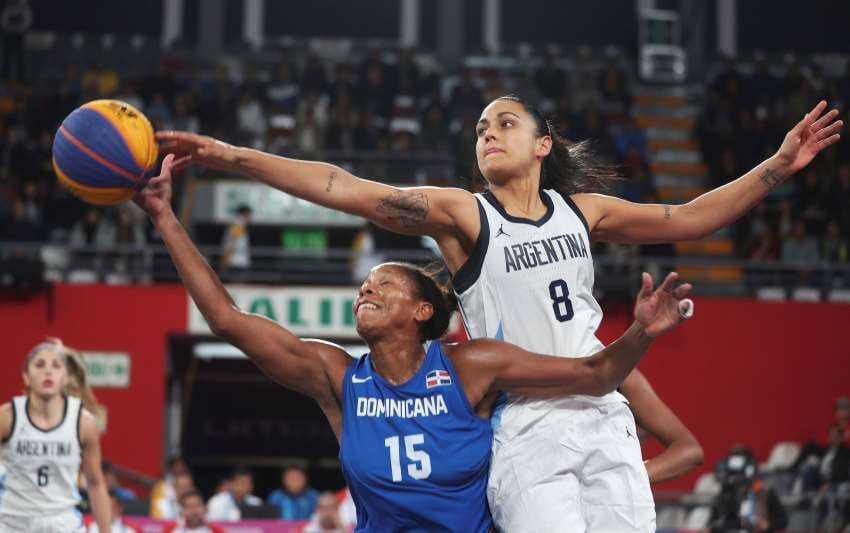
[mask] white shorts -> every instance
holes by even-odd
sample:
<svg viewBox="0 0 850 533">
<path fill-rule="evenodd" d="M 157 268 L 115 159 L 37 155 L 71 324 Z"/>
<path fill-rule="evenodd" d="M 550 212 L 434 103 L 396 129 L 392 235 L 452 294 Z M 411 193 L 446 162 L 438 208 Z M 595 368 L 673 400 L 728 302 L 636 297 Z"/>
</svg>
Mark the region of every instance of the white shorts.
<svg viewBox="0 0 850 533">
<path fill-rule="evenodd" d="M 634 418 L 627 404 L 621 402 L 602 405 L 576 400 L 574 408 L 554 410 L 532 431 L 508 442 L 494 445 L 488 488 L 488 499 L 494 522 L 499 531 L 507 533 L 655 533 L 655 507 L 647 473 L 642 458 Z"/>
<path fill-rule="evenodd" d="M 0 533 L 18 533 L 22 532 L 35 533 L 83 533 L 85 530 L 81 516 L 77 511 L 68 511 L 62 513 L 32 517 L 22 516 L 6 515 L 0 514 Z"/>
</svg>

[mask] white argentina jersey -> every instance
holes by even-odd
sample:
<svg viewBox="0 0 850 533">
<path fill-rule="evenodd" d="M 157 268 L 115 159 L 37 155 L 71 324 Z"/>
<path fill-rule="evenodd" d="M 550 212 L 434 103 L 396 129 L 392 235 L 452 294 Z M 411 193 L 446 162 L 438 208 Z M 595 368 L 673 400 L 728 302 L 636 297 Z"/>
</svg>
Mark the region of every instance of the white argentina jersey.
<svg viewBox="0 0 850 533">
<path fill-rule="evenodd" d="M 481 220 L 481 233 L 467 262 L 456 273 L 453 281 L 470 338 L 495 338 L 509 342 L 536 353 L 570 357 L 587 357 L 604 348 L 595 334 L 602 317 L 601 308 L 593 296 L 594 270 L 586 221 L 570 197 L 551 190 L 543 190 L 540 197 L 548 208 L 546 214 L 538 221 L 510 216 L 492 193 L 476 194 Z M 526 432 L 542 418 L 559 409 L 560 399 L 534 400 L 509 394 L 505 405 L 494 409 L 493 422 L 497 442 L 509 440 Z M 602 397 L 580 397 L 598 403 L 625 402 L 625 398 L 617 391 Z"/>
<path fill-rule="evenodd" d="M 35 517 L 71 511 L 79 501 L 79 494 L 76 487 L 76 480 L 81 460 L 81 447 L 79 433 L 79 424 L 82 406 L 79 398 L 66 396 L 62 420 L 54 428 L 44 429 L 36 427 L 30 419 L 27 408 L 28 399 L 24 395 L 12 399 L 13 411 L 12 431 L 9 438 L 0 445 L 0 458 L 6 470 L 5 479 L 0 490 L 0 515 Z"/>
</svg>

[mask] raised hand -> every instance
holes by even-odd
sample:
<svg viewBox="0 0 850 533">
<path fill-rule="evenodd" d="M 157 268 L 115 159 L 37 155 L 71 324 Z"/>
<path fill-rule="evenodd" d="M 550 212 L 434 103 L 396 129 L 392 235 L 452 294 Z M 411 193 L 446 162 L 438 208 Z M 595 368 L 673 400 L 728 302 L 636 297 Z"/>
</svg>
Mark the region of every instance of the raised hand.
<svg viewBox="0 0 850 533">
<path fill-rule="evenodd" d="M 161 170 L 159 175 L 149 180 L 145 187 L 134 195 L 133 201 L 143 209 L 151 218 L 155 218 L 171 208 L 172 184 L 172 172 L 178 167 L 186 163 L 186 156 L 177 160 L 173 154 L 167 154 L 162 163 Z"/>
<path fill-rule="evenodd" d="M 634 310 L 635 320 L 642 325 L 646 334 L 651 337 L 656 337 L 671 330 L 682 321 L 692 316 L 694 304 L 687 296 L 692 292 L 692 284 L 684 283 L 674 289 L 674 285 L 678 277 L 677 273 L 671 271 L 657 289 L 653 291 L 653 281 L 651 275 L 643 272 L 642 279 L 642 286 L 637 298 Z"/>
<path fill-rule="evenodd" d="M 827 106 L 827 101 L 820 101 L 805 117 L 788 132 L 776 155 L 780 163 L 794 173 L 807 166 L 820 151 L 837 142 L 840 138 L 840 131 L 844 124 L 842 120 L 836 120 L 839 114 L 839 110 L 833 109 L 821 117 L 821 115 Z"/>
<path fill-rule="evenodd" d="M 180 165 L 173 170 L 179 170 L 189 164 L 196 164 L 206 167 L 219 170 L 232 170 L 236 162 L 236 148 L 232 145 L 226 143 L 209 136 L 180 131 L 162 131 L 155 134 L 157 139 L 161 144 L 161 148 L 164 152 L 173 154 L 179 158 Z"/>
</svg>

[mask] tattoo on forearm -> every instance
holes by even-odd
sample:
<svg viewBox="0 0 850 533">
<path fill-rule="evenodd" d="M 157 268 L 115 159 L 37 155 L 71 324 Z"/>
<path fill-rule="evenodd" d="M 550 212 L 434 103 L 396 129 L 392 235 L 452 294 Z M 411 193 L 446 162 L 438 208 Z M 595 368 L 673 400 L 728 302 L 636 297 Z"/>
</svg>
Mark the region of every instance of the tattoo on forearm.
<svg viewBox="0 0 850 533">
<path fill-rule="evenodd" d="M 326 192 L 330 192 L 333 186 L 334 180 L 335 180 L 337 176 L 337 171 L 333 171 L 329 174 L 326 188 Z"/>
<path fill-rule="evenodd" d="M 664 219 L 670 220 L 672 216 L 672 212 L 671 207 L 670 205 L 665 205 L 663 206 L 664 210 Z"/>
<path fill-rule="evenodd" d="M 771 190 L 781 183 L 782 183 L 782 178 L 778 172 L 772 169 L 766 169 L 760 178 L 768 189 Z"/>
<path fill-rule="evenodd" d="M 399 222 L 404 227 L 410 227 L 415 226 L 424 222 L 428 214 L 429 210 L 428 198 L 424 193 L 401 191 L 389 195 L 381 199 L 376 207 L 377 212 Z"/>
</svg>

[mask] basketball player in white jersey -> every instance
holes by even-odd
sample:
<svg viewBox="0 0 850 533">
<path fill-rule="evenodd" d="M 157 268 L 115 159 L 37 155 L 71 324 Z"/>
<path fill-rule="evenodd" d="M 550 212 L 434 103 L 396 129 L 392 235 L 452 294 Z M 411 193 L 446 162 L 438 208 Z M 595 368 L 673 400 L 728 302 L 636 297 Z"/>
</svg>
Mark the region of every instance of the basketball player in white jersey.
<svg viewBox="0 0 850 533">
<path fill-rule="evenodd" d="M 0 495 L 0 532 L 62 533 L 84 531 L 82 518 L 75 508 L 80 499 L 76 484 L 77 475 L 82 465 L 94 517 L 101 531 L 109 531 L 110 507 L 106 484 L 101 471 L 101 457 L 97 424 L 93 415 L 83 408 L 80 399 L 64 393 L 68 378 L 65 348 L 58 340 L 38 344 L 29 353 L 24 363 L 23 377 L 27 393 L 0 406 L 0 460 L 7 471 Z"/>
<path fill-rule="evenodd" d="M 704 237 L 740 218 L 779 184 L 805 166 L 823 149 L 837 142 L 842 124 L 835 109 L 822 116 L 827 102 L 821 102 L 787 134 L 778 152 L 736 180 L 680 206 L 637 204 L 595 193 L 612 173 L 593 164 L 585 144 L 568 145 L 534 108 L 515 96 L 492 101 L 484 110 L 476 127 L 478 169 L 487 192 L 474 195 L 461 189 L 425 187 L 396 188 L 357 177 L 334 165 L 278 157 L 185 132 L 159 132 L 164 149 L 189 158 L 185 161 L 245 175 L 306 200 L 364 217 L 395 232 L 434 237 L 449 267 L 471 337 L 496 337 L 542 353 L 592 354 L 603 347 L 595 335 L 602 313 L 592 294 L 594 276 L 590 240 L 641 243 L 684 241 Z M 496 428 L 489 494 L 496 525 L 506 532 L 655 532 L 654 508 L 647 470 L 642 461 L 633 418 L 619 392 L 601 398 L 585 397 L 539 401 L 512 396 L 493 420 Z M 681 472 L 687 458 L 678 455 L 665 471 Z M 632 388 L 646 385 L 641 379 Z"/>
</svg>

